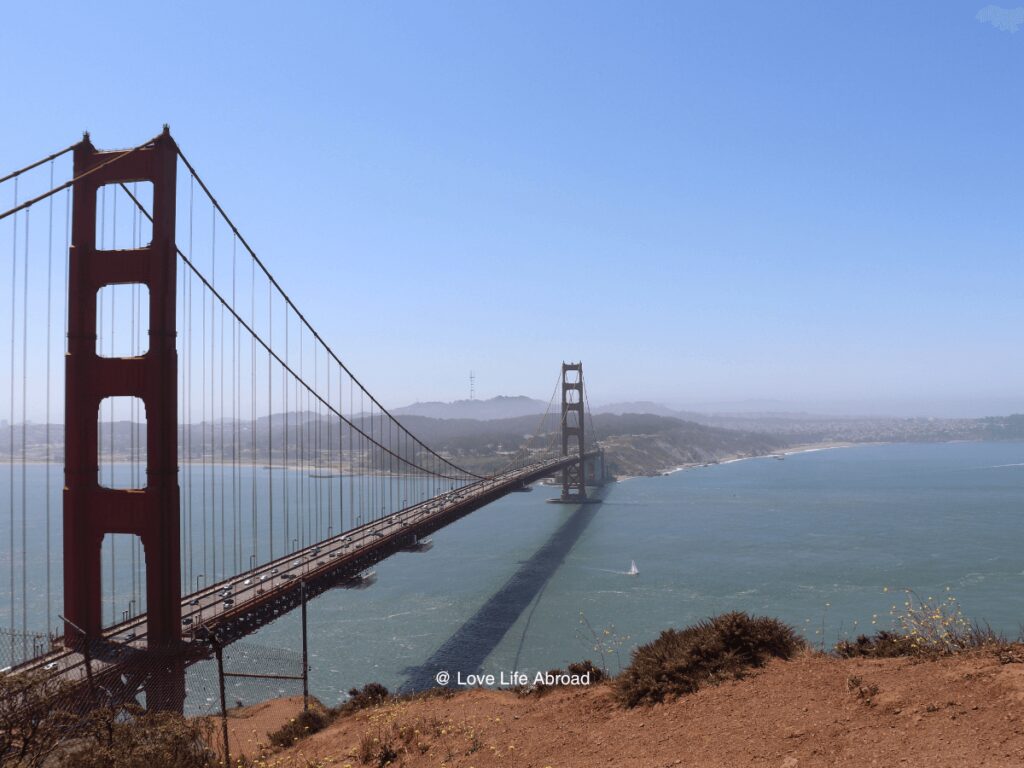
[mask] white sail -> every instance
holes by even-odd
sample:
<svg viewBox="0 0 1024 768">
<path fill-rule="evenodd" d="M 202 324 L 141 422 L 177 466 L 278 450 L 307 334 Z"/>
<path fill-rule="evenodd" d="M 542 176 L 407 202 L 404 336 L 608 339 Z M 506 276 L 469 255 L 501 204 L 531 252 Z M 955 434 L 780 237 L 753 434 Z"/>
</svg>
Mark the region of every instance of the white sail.
<svg viewBox="0 0 1024 768">
<path fill-rule="evenodd" d="M 636 565 L 635 560 L 631 560 L 631 566 L 627 574 L 633 576 L 638 575 L 639 572 Z"/>
</svg>

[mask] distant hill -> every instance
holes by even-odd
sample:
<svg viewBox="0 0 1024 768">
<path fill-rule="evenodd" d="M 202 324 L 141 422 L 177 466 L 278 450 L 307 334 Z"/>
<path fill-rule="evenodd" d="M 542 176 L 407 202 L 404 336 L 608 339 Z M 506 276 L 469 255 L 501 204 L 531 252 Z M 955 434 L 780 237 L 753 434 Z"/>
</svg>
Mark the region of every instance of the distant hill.
<svg viewBox="0 0 1024 768">
<path fill-rule="evenodd" d="M 418 402 L 411 405 L 391 410 L 395 416 L 420 416 L 437 419 L 470 419 L 484 421 L 518 418 L 524 416 L 539 416 L 547 411 L 547 403 L 524 396 L 500 396 L 484 400 L 460 400 L 448 403 L 440 402 Z"/>
<path fill-rule="evenodd" d="M 592 409 L 595 414 L 649 414 L 661 416 L 678 418 L 683 414 L 666 406 L 649 401 L 629 401 L 597 406 Z"/>
<path fill-rule="evenodd" d="M 618 475 L 649 475 L 685 464 L 704 463 L 739 456 L 755 456 L 773 452 L 789 444 L 787 440 L 775 439 L 768 435 L 718 428 L 664 416 L 631 413 L 627 414 L 597 414 L 586 424 L 589 441 L 595 435 L 606 448 L 609 468 Z M 536 449 L 558 444 L 559 417 L 554 412 L 543 425 L 537 415 L 498 420 L 442 419 L 409 415 L 399 417 L 403 425 L 433 448 L 453 457 L 457 463 L 473 471 L 493 471 L 508 462 L 507 454 L 526 446 Z"/>
</svg>

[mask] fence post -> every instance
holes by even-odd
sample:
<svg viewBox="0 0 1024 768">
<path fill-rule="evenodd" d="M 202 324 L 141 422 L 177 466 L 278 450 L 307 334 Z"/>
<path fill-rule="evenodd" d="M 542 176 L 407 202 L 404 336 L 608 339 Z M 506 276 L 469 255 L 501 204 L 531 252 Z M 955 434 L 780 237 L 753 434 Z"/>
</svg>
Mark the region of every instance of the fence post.
<svg viewBox="0 0 1024 768">
<path fill-rule="evenodd" d="M 218 669 L 220 703 L 222 726 L 222 731 L 224 755 L 224 766 L 230 766 L 229 738 L 226 704 L 225 681 L 223 658 L 223 648 L 218 638 L 215 636 L 211 638 L 211 643 L 214 647 Z"/>
<path fill-rule="evenodd" d="M 58 613 L 58 618 L 78 632 L 82 638 L 82 650 L 84 665 L 86 670 L 87 684 L 89 691 L 91 702 L 95 708 L 97 702 L 93 677 L 92 673 L 91 658 L 90 639 L 88 633 L 83 629 L 63 616 Z"/>
<path fill-rule="evenodd" d="M 303 667 L 302 671 L 303 687 L 303 712 L 309 711 L 308 672 L 307 620 L 306 582 L 304 578 L 301 583 L 301 607 L 302 629 L 302 663 Z"/>
</svg>

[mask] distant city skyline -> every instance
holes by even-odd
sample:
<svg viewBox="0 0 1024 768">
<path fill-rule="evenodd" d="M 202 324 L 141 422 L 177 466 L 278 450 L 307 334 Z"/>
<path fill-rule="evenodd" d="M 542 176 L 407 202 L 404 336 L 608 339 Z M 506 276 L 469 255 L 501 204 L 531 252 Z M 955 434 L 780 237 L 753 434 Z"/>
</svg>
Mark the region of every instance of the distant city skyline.
<svg viewBox="0 0 1024 768">
<path fill-rule="evenodd" d="M 1024 156 L 1017 149 L 1024 112 L 1024 9 L 955 0 L 943 4 L 696 3 L 310 3 L 288 8 L 264 3 L 180 3 L 168 14 L 120 1 L 87 11 L 78 3 L 17 4 L 6 10 L 0 42 L 13 73 L 4 87 L 10 119 L 0 122 L 0 175 L 69 143 L 88 128 L 98 148 L 127 147 L 156 134 L 165 122 L 276 278 L 335 351 L 387 407 L 468 397 L 471 369 L 477 398 L 521 394 L 547 400 L 562 360 L 583 360 L 593 403 L 646 399 L 679 408 L 757 401 L 777 402 L 780 409 L 856 415 L 979 416 L 1024 411 Z M 0 310 L 10 301 L 6 278 L 0 277 Z M 0 241 L 0 269 L 10 250 Z"/>
</svg>

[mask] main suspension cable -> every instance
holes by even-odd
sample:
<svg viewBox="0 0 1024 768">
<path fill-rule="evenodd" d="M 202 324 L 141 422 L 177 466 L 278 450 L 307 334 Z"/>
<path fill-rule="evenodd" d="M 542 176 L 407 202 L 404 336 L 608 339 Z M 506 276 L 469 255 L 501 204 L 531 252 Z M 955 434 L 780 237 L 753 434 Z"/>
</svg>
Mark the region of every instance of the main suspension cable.
<svg viewBox="0 0 1024 768">
<path fill-rule="evenodd" d="M 60 185 L 31 199 L 19 204 L 4 212 L 0 213 L 0 221 L 5 218 L 44 200 L 86 178 L 108 166 L 152 144 L 160 137 L 154 138 L 137 146 L 118 153 L 113 157 Z"/>
<path fill-rule="evenodd" d="M 395 420 L 393 415 L 385 409 L 344 364 L 314 328 L 272 275 L 243 236 L 178 146 L 177 152 L 182 161 L 239 240 L 273 286 L 279 292 L 286 303 L 309 330 L 316 341 L 320 343 L 326 351 L 365 392 L 372 402 L 389 418 Z M 428 451 L 450 467 L 477 479 L 486 479 L 460 467 L 437 453 L 426 444 L 413 435 L 414 439 Z"/>
<path fill-rule="evenodd" d="M 29 165 L 8 174 L 0 179 L 0 184 L 4 183 L 48 162 L 51 162 L 74 149 L 78 145 L 78 141 L 76 143 L 49 155 Z M 51 171 L 51 186 L 53 180 Z"/>
</svg>

